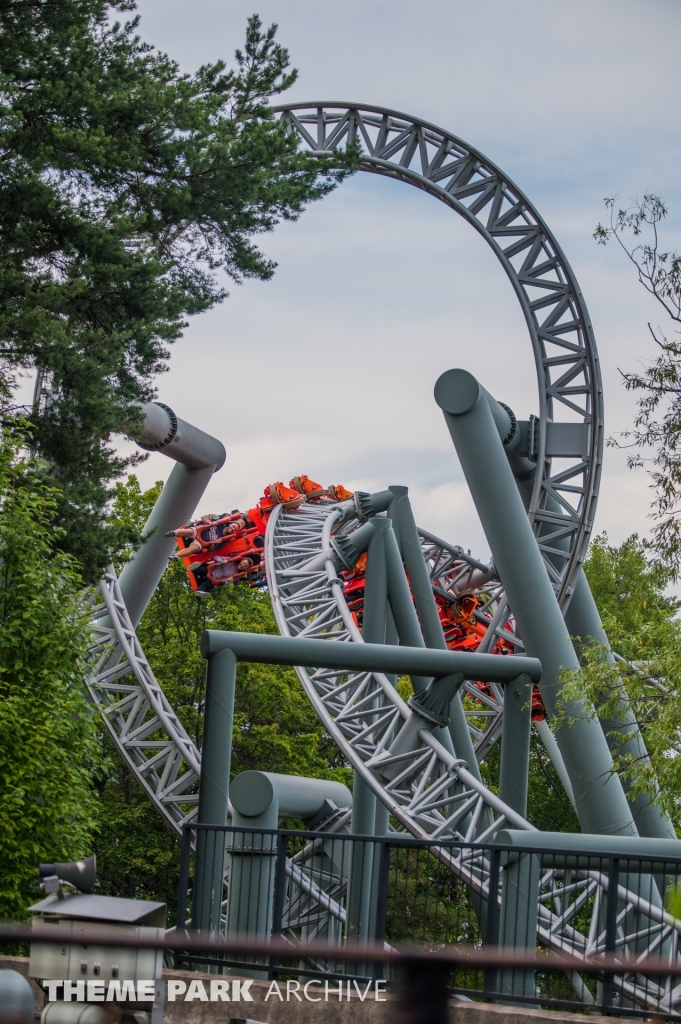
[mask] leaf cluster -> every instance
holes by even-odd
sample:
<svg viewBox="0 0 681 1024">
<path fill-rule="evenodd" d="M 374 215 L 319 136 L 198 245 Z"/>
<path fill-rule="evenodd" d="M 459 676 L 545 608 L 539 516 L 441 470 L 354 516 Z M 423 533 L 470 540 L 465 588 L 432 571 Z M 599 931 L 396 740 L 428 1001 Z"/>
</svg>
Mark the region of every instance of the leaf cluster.
<svg viewBox="0 0 681 1024">
<path fill-rule="evenodd" d="M 658 355 L 639 372 L 622 373 L 626 389 L 639 393 L 637 412 L 632 430 L 623 432 L 622 436 L 635 449 L 628 459 L 630 468 L 651 465 L 650 475 L 654 496 L 652 506 L 655 525 L 653 533 L 656 548 L 663 561 L 677 569 L 681 566 L 681 505 L 679 499 L 681 491 L 681 338 L 669 338 L 649 325 L 649 329 L 658 350 Z M 619 197 L 615 195 L 605 200 L 610 216 L 608 225 L 597 225 L 594 236 L 601 245 L 613 239 L 634 266 L 640 283 L 657 301 L 675 324 L 681 324 L 681 254 L 661 248 L 659 228 L 668 212 L 664 200 L 653 193 L 646 193 L 643 199 L 627 207 L 617 207 Z M 619 441 L 610 439 L 610 445 L 621 446 Z"/>
<path fill-rule="evenodd" d="M 82 581 L 74 558 L 56 549 L 58 534 L 54 527 L 59 494 L 45 482 L 40 464 L 24 455 L 14 433 L 5 429 L 0 435 L 0 776 L 3 782 L 0 791 L 0 862 L 0 917 L 24 918 L 28 903 L 40 896 L 36 876 L 39 862 L 69 861 L 89 854 L 97 820 L 97 802 L 92 786 L 100 757 L 96 728 L 83 686 L 88 638 L 87 610 L 82 600 Z"/>
</svg>

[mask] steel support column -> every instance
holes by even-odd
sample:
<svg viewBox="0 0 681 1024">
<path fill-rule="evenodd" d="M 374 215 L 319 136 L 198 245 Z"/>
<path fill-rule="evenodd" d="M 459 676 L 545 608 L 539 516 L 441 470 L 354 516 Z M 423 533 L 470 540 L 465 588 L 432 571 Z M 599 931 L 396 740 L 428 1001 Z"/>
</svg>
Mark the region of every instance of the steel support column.
<svg viewBox="0 0 681 1024">
<path fill-rule="evenodd" d="M 573 595 L 564 616 L 570 634 L 580 647 L 596 646 L 599 650 L 599 655 L 614 663 L 614 658 L 584 571 L 581 567 L 577 575 Z M 639 763 L 648 760 L 648 752 L 632 711 L 622 701 L 616 715 L 611 718 L 599 717 L 607 741 L 614 756 L 626 756 Z M 676 839 L 674 827 L 662 810 L 652 802 L 649 794 L 632 792 L 632 780 L 624 778 L 622 782 L 640 837 Z"/>
<path fill-rule="evenodd" d="M 504 705 L 501 743 L 499 793 L 500 798 L 523 817 L 527 818 L 527 803 L 531 718 L 531 703 L 532 683 L 527 675 L 522 675 L 504 686 Z"/>
<path fill-rule="evenodd" d="M 402 558 L 394 530 L 391 524 L 385 532 L 385 548 L 389 605 L 401 645 L 422 648 L 426 646 L 411 595 L 410 587 L 405 574 Z M 415 697 L 424 693 L 432 682 L 432 677 L 410 674 Z M 440 726 L 432 730 L 434 735 L 450 753 L 454 754 L 454 748 L 448 730 Z M 402 727 L 403 739 L 415 723 L 409 721 Z M 429 723 L 421 719 L 420 727 L 428 727 Z M 477 770 L 477 761 L 473 758 L 475 768 L 471 767 L 471 771 Z M 417 739 L 416 730 L 413 738 Z"/>
<path fill-rule="evenodd" d="M 401 554 L 397 542 L 396 535 L 390 523 L 385 531 L 385 551 L 387 575 L 387 589 L 390 606 L 401 645 L 414 648 L 426 646 L 415 610 L 409 586 L 404 571 Z M 430 677 L 411 675 L 412 685 L 415 693 L 425 690 L 431 681 Z"/>
<path fill-rule="evenodd" d="M 536 950 L 536 946 L 540 869 L 540 856 L 530 853 L 502 854 L 503 869 L 502 874 L 502 897 L 499 930 L 499 943 L 504 948 Z M 513 968 L 500 971 L 500 991 L 506 995 L 536 997 L 534 971 L 518 968 Z M 511 1005 L 518 1006 L 515 999 Z"/>
<path fill-rule="evenodd" d="M 406 487 L 390 486 L 390 490 L 395 494 L 389 514 L 399 525 L 402 555 L 409 577 L 409 581 L 426 646 L 433 649 L 447 650 L 447 646 L 439 617 L 431 583 Z M 466 761 L 472 774 L 481 779 L 477 760 L 462 705 L 460 693 L 456 691 L 450 704 L 450 720 L 447 726 L 456 756 Z"/>
<path fill-rule="evenodd" d="M 225 649 L 214 654 L 208 659 L 198 814 L 198 823 L 222 826 L 227 825 L 229 802 L 229 791 L 237 659 L 232 651 Z M 224 832 L 198 829 L 197 840 L 193 914 L 192 921 L 195 928 L 213 933 L 219 932 L 221 906 L 223 895 L 224 849 Z"/>
<path fill-rule="evenodd" d="M 483 389 L 471 374 L 462 370 L 451 370 L 440 377 L 435 388 L 436 401 L 443 411 L 497 567 L 527 651 L 542 660 L 541 692 L 549 714 L 556 716 L 562 687 L 561 676 L 564 670 L 578 671 L 579 664 L 516 485 Z M 561 726 L 556 733 L 556 739 L 570 776 L 582 829 L 587 832 L 602 832 L 612 834 L 637 834 L 619 778 L 612 772 L 612 759 L 600 725 L 589 718 L 588 709 L 573 701 L 566 709 L 575 724 Z"/>
<path fill-rule="evenodd" d="M 353 800 L 348 788 L 338 782 L 249 770 L 235 777 L 231 788 L 232 808 L 232 824 L 248 831 L 233 833 L 229 855 L 229 896 L 227 906 L 227 934 L 253 935 L 270 938 L 272 923 L 277 839 L 269 834 L 250 831 L 256 829 L 277 830 L 280 818 L 301 818 L 311 829 L 337 808 L 351 807 Z M 248 976 L 264 977 L 268 974 L 255 966 Z M 264 961 L 256 958 L 253 962 L 258 965 Z"/>
<path fill-rule="evenodd" d="M 385 553 L 385 533 L 391 524 L 385 519 L 371 519 L 374 533 L 367 550 L 362 629 L 362 637 L 366 643 L 385 644 L 387 608 L 387 577 Z M 353 843 L 348 884 L 347 913 L 347 936 L 353 939 L 367 939 L 371 936 L 372 903 L 372 880 L 376 851 L 373 844 Z M 353 795 L 351 831 L 355 835 L 376 835 L 378 802 L 375 795 L 356 771 L 353 778 Z"/>
<path fill-rule="evenodd" d="M 597 646 L 600 655 L 612 663 L 614 658 L 583 568 L 576 573 L 572 595 L 563 613 L 570 636 L 580 647 Z M 598 715 L 611 753 L 628 756 L 639 762 L 649 757 L 637 723 L 629 708 L 622 701 L 614 717 L 606 719 Z M 660 838 L 675 837 L 675 832 L 670 820 L 658 807 L 651 803 L 649 795 L 632 793 L 632 781 L 624 777 L 622 783 L 639 835 Z M 526 458 L 515 454 L 522 433 L 518 431 L 504 448 L 526 510 L 530 502 L 537 465 Z M 508 438 L 512 433 L 512 420 L 508 410 L 489 394 L 485 392 L 500 438 Z M 548 494 L 546 508 L 560 516 L 564 512 L 557 500 Z M 551 737 L 548 726 L 539 732 L 551 756 Z M 569 544 L 567 538 L 560 538 L 553 542 L 555 548 L 567 551 Z M 545 524 L 538 536 L 553 529 L 550 524 Z M 552 757 L 560 775 L 561 764 Z M 560 559 L 556 558 L 553 563 L 558 567 Z"/>
<path fill-rule="evenodd" d="M 142 531 L 143 542 L 124 567 L 119 580 L 122 595 L 133 625 L 137 626 L 161 578 L 176 544 L 175 538 L 165 538 L 165 533 L 188 522 L 213 475 L 224 463 L 227 454 L 221 442 L 197 428 L 176 417 L 172 410 L 160 403 L 149 403 L 142 408 L 145 415 L 144 434 L 136 441 L 144 450 L 160 452 L 178 463 L 173 469 Z"/>
</svg>

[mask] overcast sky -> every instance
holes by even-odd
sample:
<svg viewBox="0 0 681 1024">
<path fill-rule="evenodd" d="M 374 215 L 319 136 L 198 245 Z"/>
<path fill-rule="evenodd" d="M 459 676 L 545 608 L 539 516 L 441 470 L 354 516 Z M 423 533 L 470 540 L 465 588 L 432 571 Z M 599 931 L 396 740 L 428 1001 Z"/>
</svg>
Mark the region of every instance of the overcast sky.
<svg viewBox="0 0 681 1024">
<path fill-rule="evenodd" d="M 195 319 L 173 351 L 170 372 L 159 380 L 159 397 L 187 419 L 224 440 L 228 462 L 211 484 L 202 511 L 253 505 L 267 482 L 304 472 L 321 482 L 371 490 L 393 483 L 409 484 L 420 524 L 485 556 L 488 550 L 431 388 L 441 372 L 453 366 L 466 366 L 522 419 L 537 410 L 536 379 L 528 335 L 510 285 L 487 245 L 454 212 L 413 188 L 361 172 L 293 224 L 281 225 L 261 243 L 279 267 L 272 282 L 230 287 L 231 295 L 218 309 Z M 634 405 L 621 386 L 618 369 L 632 369 L 654 354 L 646 323 L 668 328 L 663 313 L 636 283 L 633 271 L 615 247 L 597 247 L 591 232 L 604 215 L 603 198 L 617 190 L 628 200 L 654 189 L 667 199 L 671 213 L 664 233 L 668 248 L 681 248 L 681 0 L 488 0 L 484 3 L 298 0 L 232 0 L 141 0 L 141 36 L 176 58 L 187 72 L 221 56 L 227 61 L 242 42 L 247 16 L 257 11 L 265 23 L 275 22 L 301 76 L 285 100 L 341 100 L 393 107 L 446 128 L 486 153 L 529 196 L 553 230 L 576 274 L 594 323 L 604 376 L 607 432 L 615 433 L 630 424 Z M 597 523 L 616 542 L 649 526 L 646 475 L 627 471 L 623 454 L 607 451 Z M 144 485 L 168 475 L 169 460 L 154 454 L 138 473 Z"/>
</svg>

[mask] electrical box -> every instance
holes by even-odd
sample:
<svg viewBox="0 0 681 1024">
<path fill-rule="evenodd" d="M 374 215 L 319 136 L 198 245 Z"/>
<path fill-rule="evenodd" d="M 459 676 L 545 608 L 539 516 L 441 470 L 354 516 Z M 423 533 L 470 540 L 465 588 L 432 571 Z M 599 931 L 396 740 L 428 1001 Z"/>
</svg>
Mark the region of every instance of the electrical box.
<svg viewBox="0 0 681 1024">
<path fill-rule="evenodd" d="M 166 921 L 166 904 L 86 894 L 59 895 L 55 892 L 30 908 L 34 916 L 32 926 L 34 938 L 31 944 L 29 976 L 42 981 L 53 980 L 77 982 L 100 981 L 108 988 L 110 982 L 118 982 L 125 1006 L 130 1006 L 135 1002 L 132 985 L 124 986 L 123 982 L 156 981 L 162 977 L 163 950 L 123 945 L 125 939 L 163 938 Z M 122 941 L 120 946 L 93 944 L 87 940 L 93 926 Z M 47 936 L 57 925 L 70 936 L 64 943 L 40 942 L 41 936 Z M 142 1008 L 150 1009 L 148 1003 Z"/>
</svg>

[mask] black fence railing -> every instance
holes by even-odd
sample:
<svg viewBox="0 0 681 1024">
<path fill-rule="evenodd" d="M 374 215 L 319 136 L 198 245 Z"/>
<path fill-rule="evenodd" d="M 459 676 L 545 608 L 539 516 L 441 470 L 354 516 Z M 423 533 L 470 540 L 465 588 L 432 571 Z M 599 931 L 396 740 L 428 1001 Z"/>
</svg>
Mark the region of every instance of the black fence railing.
<svg viewBox="0 0 681 1024">
<path fill-rule="evenodd" d="M 643 1017 L 658 1016 L 681 1021 L 681 988 L 677 976 L 681 922 L 681 861 L 649 857 L 613 857 L 588 852 L 421 840 L 397 833 L 375 838 L 347 834 L 189 825 L 184 828 L 177 928 L 193 930 L 195 905 L 196 846 L 199 858 L 225 865 L 226 887 L 202 929 L 218 936 L 248 935 L 258 940 L 285 940 L 292 955 L 283 955 L 277 941 L 278 955 L 225 953 L 199 955 L 190 949 L 175 952 L 176 967 L 206 966 L 254 977 L 367 981 L 392 978 L 392 966 L 375 958 L 376 947 L 390 950 L 407 947 L 427 956 L 455 947 L 478 955 L 457 957 L 448 970 L 448 989 L 464 998 Z M 510 949 L 538 956 L 537 965 L 500 967 L 498 957 L 485 964 L 485 954 Z M 573 954 L 571 969 L 556 969 L 554 954 Z M 316 945 L 338 950 L 321 956 L 307 951 Z M 362 960 L 362 943 L 370 945 L 375 955 Z M 627 969 L 618 972 L 612 962 L 626 962 Z M 656 963 L 656 974 L 646 968 L 646 962 Z M 593 967 L 601 957 L 603 968 Z"/>
</svg>

